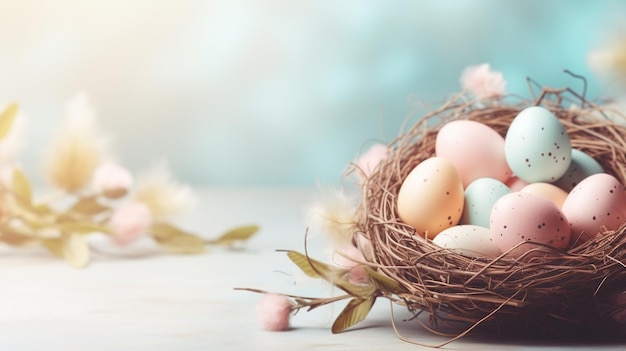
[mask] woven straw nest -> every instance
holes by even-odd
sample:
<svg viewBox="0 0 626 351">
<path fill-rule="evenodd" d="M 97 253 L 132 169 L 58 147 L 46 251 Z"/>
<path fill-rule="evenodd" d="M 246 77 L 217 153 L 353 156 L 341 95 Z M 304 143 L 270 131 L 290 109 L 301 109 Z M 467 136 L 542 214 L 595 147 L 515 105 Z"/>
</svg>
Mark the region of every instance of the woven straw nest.
<svg viewBox="0 0 626 351">
<path fill-rule="evenodd" d="M 367 259 L 383 273 L 403 286 L 407 292 L 398 294 L 399 302 L 415 313 L 428 312 L 433 332 L 443 325 L 463 326 L 461 331 L 481 330 L 491 333 L 521 332 L 525 334 L 548 336 L 567 336 L 597 334 L 623 335 L 623 329 L 611 318 L 626 306 L 616 306 L 614 296 L 626 289 L 626 224 L 617 230 L 607 232 L 579 246 L 561 252 L 547 247 L 533 248 L 542 252 L 531 259 L 521 261 L 504 255 L 496 259 L 470 258 L 437 246 L 400 221 L 396 208 L 396 197 L 403 180 L 418 163 L 434 155 L 436 133 L 442 125 L 451 120 L 466 119 L 479 121 L 491 127 L 504 136 L 512 120 L 524 107 L 540 105 L 552 111 L 566 127 L 573 147 L 583 151 L 597 160 L 607 172 L 615 176 L 624 184 L 626 177 L 626 126 L 614 117 L 608 118 L 602 108 L 582 100 L 584 106 L 577 108 L 564 108 L 559 93 L 556 99 L 541 99 L 506 105 L 499 100 L 470 102 L 453 99 L 439 109 L 428 114 L 390 144 L 388 158 L 380 164 L 362 185 L 363 197 L 357 215 L 357 234 L 366 238 L 369 245 L 360 245 Z"/>
</svg>

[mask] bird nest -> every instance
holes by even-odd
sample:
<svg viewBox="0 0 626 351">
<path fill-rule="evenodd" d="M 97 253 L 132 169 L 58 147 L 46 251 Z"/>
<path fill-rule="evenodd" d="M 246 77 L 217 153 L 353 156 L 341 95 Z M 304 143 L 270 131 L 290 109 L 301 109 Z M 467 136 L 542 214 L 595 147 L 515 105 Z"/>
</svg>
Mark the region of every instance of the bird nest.
<svg viewBox="0 0 626 351">
<path fill-rule="evenodd" d="M 619 334 L 622 327 L 612 318 L 626 307 L 615 304 L 615 296 L 626 289 L 626 223 L 616 230 L 605 232 L 582 244 L 565 250 L 557 250 L 545 245 L 534 245 L 529 249 L 535 253 L 521 260 L 504 254 L 496 258 L 472 258 L 438 246 L 399 219 L 396 199 L 403 181 L 416 165 L 435 154 L 435 141 L 438 130 L 448 121 L 464 119 L 482 122 L 504 136 L 514 117 L 523 109 L 532 105 L 540 105 L 552 111 L 566 128 L 573 146 L 597 160 L 605 170 L 625 184 L 626 178 L 626 128 L 623 115 L 580 98 L 575 107 L 564 107 L 563 90 L 545 90 L 539 99 L 506 104 L 500 99 L 469 101 L 453 98 L 438 109 L 429 113 L 388 145 L 388 155 L 362 183 L 362 199 L 357 214 L 356 234 L 367 240 L 356 240 L 368 261 L 380 272 L 404 287 L 396 300 L 414 313 L 428 312 L 432 325 L 425 325 L 433 330 L 445 325 L 461 326 L 467 331 L 478 329 L 494 332 L 519 331 L 536 335 L 559 336 L 601 333 Z"/>
</svg>

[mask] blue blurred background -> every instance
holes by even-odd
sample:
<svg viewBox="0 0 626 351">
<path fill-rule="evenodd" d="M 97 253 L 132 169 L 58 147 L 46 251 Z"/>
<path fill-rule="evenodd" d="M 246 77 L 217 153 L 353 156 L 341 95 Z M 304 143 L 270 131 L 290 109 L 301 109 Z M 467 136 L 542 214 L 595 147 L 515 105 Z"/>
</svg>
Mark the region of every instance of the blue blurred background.
<svg viewBox="0 0 626 351">
<path fill-rule="evenodd" d="M 396 136 L 407 116 L 416 111 L 417 102 L 436 105 L 460 90 L 459 77 L 465 66 L 486 63 L 505 74 L 508 92 L 529 96 L 525 78 L 529 76 L 547 86 L 581 88 L 581 82 L 563 73 L 565 68 L 589 78 L 589 97 L 612 94 L 610 80 L 600 78 L 590 67 L 587 56 L 625 28 L 626 1 L 510 1 L 494 0 L 472 1 L 279 1 L 179 0 L 87 1 L 77 0 L 17 1 L 0 0 L 0 102 L 18 101 L 28 118 L 27 141 L 21 157 L 24 167 L 37 180 L 42 150 L 62 115 L 66 102 L 79 91 L 87 94 L 97 109 L 102 130 L 113 137 L 114 150 L 121 161 L 136 172 L 166 158 L 177 179 L 195 185 L 224 186 L 311 186 L 317 183 L 338 183 L 347 164 L 375 140 L 388 141 Z"/>
</svg>

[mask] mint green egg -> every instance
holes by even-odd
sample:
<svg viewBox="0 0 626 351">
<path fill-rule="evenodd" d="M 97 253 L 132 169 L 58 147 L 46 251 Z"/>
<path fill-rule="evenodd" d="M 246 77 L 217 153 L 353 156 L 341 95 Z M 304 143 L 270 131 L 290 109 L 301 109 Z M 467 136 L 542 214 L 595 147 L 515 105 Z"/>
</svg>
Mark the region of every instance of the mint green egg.
<svg viewBox="0 0 626 351">
<path fill-rule="evenodd" d="M 533 106 L 524 109 L 516 116 L 509 127 L 505 139 L 505 157 L 510 168 L 517 177 L 529 183 L 540 182 L 553 182 L 563 176 L 571 163 L 571 142 L 564 126 L 552 112 L 540 106 Z"/>
<path fill-rule="evenodd" d="M 512 191 L 503 183 L 493 178 L 479 178 L 470 183 L 466 188 L 464 192 L 465 204 L 464 202 L 463 213 L 460 220 L 460 224 L 469 224 L 489 228 L 490 226 L 490 215 L 493 204 L 502 196 Z"/>
<path fill-rule="evenodd" d="M 604 172 L 603 167 L 592 157 L 582 151 L 576 149 L 572 149 L 571 162 L 564 175 L 555 182 L 553 184 L 568 192 L 569 192 L 579 183 L 584 179 L 591 175 Z"/>
</svg>

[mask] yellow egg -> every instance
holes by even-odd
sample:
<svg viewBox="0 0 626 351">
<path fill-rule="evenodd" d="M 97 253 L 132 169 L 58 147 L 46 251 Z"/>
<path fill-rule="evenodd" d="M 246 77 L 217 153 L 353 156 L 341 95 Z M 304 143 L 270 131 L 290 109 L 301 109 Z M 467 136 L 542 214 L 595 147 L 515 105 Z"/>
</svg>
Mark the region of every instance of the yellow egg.
<svg viewBox="0 0 626 351">
<path fill-rule="evenodd" d="M 464 200 L 464 192 L 462 182 L 457 171 L 450 161 L 442 157 L 431 157 L 418 164 L 409 174 L 403 182 L 399 191 L 397 199 L 397 211 L 401 220 L 415 228 L 418 234 L 432 239 L 441 231 L 457 224 L 463 212 Z"/>
<path fill-rule="evenodd" d="M 559 208 L 561 208 L 565 200 L 568 195 L 568 193 L 562 189 L 552 184 L 548 183 L 536 182 L 538 183 L 532 183 L 527 185 L 520 190 L 521 192 L 532 193 L 539 195 L 552 202 Z"/>
</svg>

